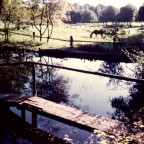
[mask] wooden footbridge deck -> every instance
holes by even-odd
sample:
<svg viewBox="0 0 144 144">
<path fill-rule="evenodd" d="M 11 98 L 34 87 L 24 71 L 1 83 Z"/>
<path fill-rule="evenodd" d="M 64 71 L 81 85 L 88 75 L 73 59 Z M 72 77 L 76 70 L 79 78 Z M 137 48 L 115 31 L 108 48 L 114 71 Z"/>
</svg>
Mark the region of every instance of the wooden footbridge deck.
<svg viewBox="0 0 144 144">
<path fill-rule="evenodd" d="M 129 131 L 128 130 L 126 126 L 125 127 L 126 124 L 119 121 L 108 118 L 107 118 L 86 112 L 70 107 L 58 104 L 55 103 L 36 96 L 25 96 L 6 94 L 0 94 L 0 107 L 1 105 L 8 106 L 18 106 L 19 109 L 21 109 L 21 115 L 23 120 L 25 120 L 25 111 L 26 109 L 32 112 L 32 123 L 33 127 L 37 127 L 37 114 L 43 115 L 64 123 L 70 125 L 92 132 L 94 132 L 94 130 L 96 130 L 117 136 L 123 135 L 124 133 Z M 0 63 L 0 66 L 19 65 L 21 64 L 32 65 L 33 86 L 33 95 L 37 94 L 36 90 L 35 69 L 35 65 L 40 65 L 69 70 L 90 74 L 104 76 L 119 79 L 129 81 L 140 82 L 144 82 L 144 79 L 139 79 L 131 78 L 115 75 L 108 74 L 97 72 L 93 72 L 71 68 L 64 67 L 45 64 L 43 64 L 32 62 L 24 62 L 20 63 Z"/>
<path fill-rule="evenodd" d="M 86 112 L 70 107 L 63 105 L 57 104 L 55 103 L 36 96 L 31 96 L 33 97 L 28 96 L 24 96 L 5 94 L 0 94 L 0 103 L 4 104 L 5 105 L 14 105 L 19 107 L 23 109 L 27 109 L 32 111 L 32 115 L 35 115 L 35 116 L 38 114 L 46 116 L 62 122 L 67 124 L 92 132 L 95 130 L 101 131 L 107 133 L 107 134 L 111 134 L 117 136 L 123 135 L 123 134 L 126 130 L 124 123 L 108 118 L 107 118 Z M 37 125 L 37 122 L 35 122 L 35 125 Z M 33 119 L 34 116 L 32 116 Z M 34 118 L 37 119 L 37 118 L 38 117 Z"/>
</svg>

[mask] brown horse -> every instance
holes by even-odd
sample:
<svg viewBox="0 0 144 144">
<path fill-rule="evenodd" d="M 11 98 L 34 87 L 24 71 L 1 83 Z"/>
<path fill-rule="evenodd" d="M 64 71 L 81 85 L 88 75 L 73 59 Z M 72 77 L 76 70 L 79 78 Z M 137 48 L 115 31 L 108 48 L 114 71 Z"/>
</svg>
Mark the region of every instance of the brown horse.
<svg viewBox="0 0 144 144">
<path fill-rule="evenodd" d="M 99 30 L 95 30 L 90 34 L 90 38 L 92 38 L 92 35 L 95 34 L 97 38 L 98 33 L 99 34 L 101 35 L 101 38 L 103 38 L 103 35 L 106 33 L 105 30 L 101 29 Z"/>
</svg>

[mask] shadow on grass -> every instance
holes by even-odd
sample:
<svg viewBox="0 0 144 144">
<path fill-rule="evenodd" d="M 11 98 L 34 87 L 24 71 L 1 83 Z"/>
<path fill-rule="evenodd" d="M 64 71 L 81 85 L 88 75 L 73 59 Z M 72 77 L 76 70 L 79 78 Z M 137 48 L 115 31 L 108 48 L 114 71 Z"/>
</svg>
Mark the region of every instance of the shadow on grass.
<svg viewBox="0 0 144 144">
<path fill-rule="evenodd" d="M 7 41 L 9 42 L 5 41 L 1 41 L 0 44 L 1 48 L 7 48 L 5 47 L 9 48 L 13 48 L 11 49 L 16 48 L 14 49 L 22 48 L 26 48 L 27 50 L 27 47 L 31 48 L 40 46 L 43 44 L 38 42 L 36 42 L 31 40 L 29 41 L 18 41 L 20 42 L 14 41 Z"/>
</svg>

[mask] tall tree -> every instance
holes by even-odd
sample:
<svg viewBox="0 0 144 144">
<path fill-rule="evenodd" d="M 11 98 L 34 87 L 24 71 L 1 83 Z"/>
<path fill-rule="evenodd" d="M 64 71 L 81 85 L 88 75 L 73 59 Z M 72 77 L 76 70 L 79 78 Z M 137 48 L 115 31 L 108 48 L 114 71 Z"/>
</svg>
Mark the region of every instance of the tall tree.
<svg viewBox="0 0 144 144">
<path fill-rule="evenodd" d="M 71 23 L 80 23 L 81 21 L 82 16 L 80 12 L 76 11 L 71 11 L 70 13 L 71 19 Z"/>
<path fill-rule="evenodd" d="M 120 8 L 120 12 L 117 16 L 117 21 L 122 22 L 130 22 L 134 21 L 134 20 L 136 13 L 136 7 L 132 5 L 128 4 L 130 5 L 127 5 L 123 7 Z"/>
<path fill-rule="evenodd" d="M 48 33 L 47 41 L 50 38 L 53 30 L 53 23 L 58 21 L 61 20 L 61 21 L 66 19 L 67 17 L 68 19 L 68 15 L 66 15 L 66 11 L 67 13 L 68 11 L 69 6 L 64 0 L 29 0 L 25 2 L 30 9 L 32 11 L 30 12 L 31 16 L 31 18 L 35 27 L 38 31 L 40 35 L 40 42 L 42 39 L 43 34 L 47 31 Z M 67 4 L 67 6 L 65 5 Z"/>
<path fill-rule="evenodd" d="M 8 32 L 10 23 L 15 23 L 16 25 L 20 25 L 20 22 L 23 17 L 22 8 L 21 10 L 20 6 L 22 2 L 22 0 L 3 0 L 3 5 L 1 18 L 4 23 L 4 26 L 7 34 L 6 35 L 7 38 L 5 39 L 8 40 Z"/>
<path fill-rule="evenodd" d="M 2 8 L 3 0 L 0 0 L 0 15 L 1 17 L 1 12 Z"/>
<path fill-rule="evenodd" d="M 106 7 L 100 4 L 96 6 L 94 10 L 94 11 L 99 19 L 99 17 L 100 17 L 102 12 Z"/>
<path fill-rule="evenodd" d="M 109 6 L 105 8 L 102 13 L 100 17 L 100 21 L 103 22 L 115 22 L 117 13 L 118 13 L 118 9 L 112 6 Z"/>
<path fill-rule="evenodd" d="M 140 21 L 144 21 L 144 5 L 140 7 L 138 11 L 137 19 L 135 20 Z"/>
<path fill-rule="evenodd" d="M 81 22 L 85 23 L 96 22 L 98 21 L 96 20 L 98 20 L 96 15 L 94 11 L 88 9 L 81 12 L 82 17 Z"/>
</svg>

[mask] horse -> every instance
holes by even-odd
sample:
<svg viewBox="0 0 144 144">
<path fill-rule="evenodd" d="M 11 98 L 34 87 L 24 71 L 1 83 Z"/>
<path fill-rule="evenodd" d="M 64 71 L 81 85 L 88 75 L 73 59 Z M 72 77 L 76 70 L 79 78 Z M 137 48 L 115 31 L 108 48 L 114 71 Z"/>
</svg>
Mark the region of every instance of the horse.
<svg viewBox="0 0 144 144">
<path fill-rule="evenodd" d="M 92 38 L 92 35 L 95 34 L 97 38 L 98 33 L 99 34 L 101 35 L 101 38 L 103 38 L 103 34 L 106 34 L 106 31 L 102 29 L 98 30 L 94 30 L 90 35 L 90 38 Z"/>
</svg>

